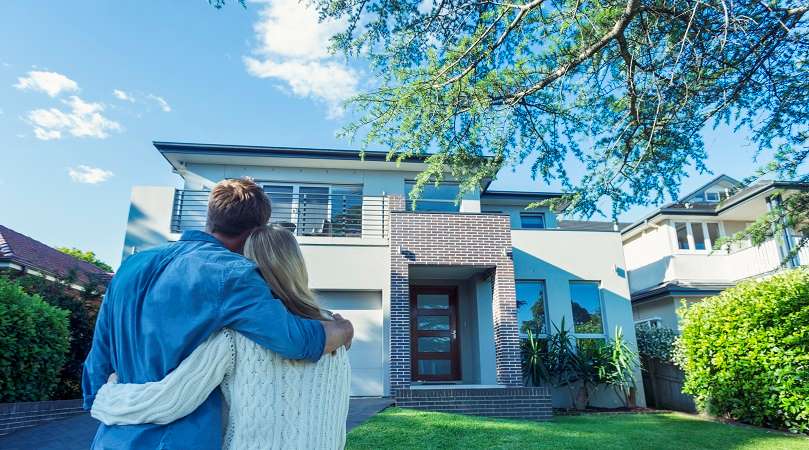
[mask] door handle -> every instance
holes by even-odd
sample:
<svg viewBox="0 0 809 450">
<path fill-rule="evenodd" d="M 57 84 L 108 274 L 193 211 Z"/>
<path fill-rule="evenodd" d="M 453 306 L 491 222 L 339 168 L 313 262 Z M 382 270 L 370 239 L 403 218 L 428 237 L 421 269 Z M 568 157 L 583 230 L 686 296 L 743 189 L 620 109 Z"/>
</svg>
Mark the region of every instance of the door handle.
<svg viewBox="0 0 809 450">
<path fill-rule="evenodd" d="M 457 333 L 456 330 L 453 329 L 451 333 L 451 336 L 454 341 L 457 337 Z"/>
</svg>

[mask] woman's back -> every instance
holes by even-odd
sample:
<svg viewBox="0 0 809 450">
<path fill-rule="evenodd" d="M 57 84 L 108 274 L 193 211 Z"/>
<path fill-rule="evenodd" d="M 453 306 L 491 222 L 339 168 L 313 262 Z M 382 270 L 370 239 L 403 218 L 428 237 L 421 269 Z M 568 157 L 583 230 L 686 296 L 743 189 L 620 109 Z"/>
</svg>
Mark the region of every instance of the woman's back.
<svg viewBox="0 0 809 450">
<path fill-rule="evenodd" d="M 316 363 L 311 363 L 287 360 L 264 348 L 238 333 L 231 333 L 235 364 L 222 383 L 221 388 L 228 407 L 226 431 L 223 448 L 235 450 L 266 449 L 339 449 L 344 447 L 346 419 L 349 404 L 350 368 L 345 348 L 341 348 L 332 355 L 325 355 Z"/>
<path fill-rule="evenodd" d="M 108 425 L 125 425 L 147 423 L 167 424 L 177 420 L 192 412 L 219 386 L 225 398 L 224 420 L 225 428 L 223 448 L 231 450 L 274 449 L 342 449 L 345 442 L 345 429 L 349 403 L 350 371 L 346 349 L 342 347 L 330 355 L 325 355 L 316 363 L 287 360 L 236 332 L 225 329 L 208 338 L 162 380 L 143 384 L 119 384 L 112 380 L 99 389 L 91 411 L 92 416 Z"/>
</svg>

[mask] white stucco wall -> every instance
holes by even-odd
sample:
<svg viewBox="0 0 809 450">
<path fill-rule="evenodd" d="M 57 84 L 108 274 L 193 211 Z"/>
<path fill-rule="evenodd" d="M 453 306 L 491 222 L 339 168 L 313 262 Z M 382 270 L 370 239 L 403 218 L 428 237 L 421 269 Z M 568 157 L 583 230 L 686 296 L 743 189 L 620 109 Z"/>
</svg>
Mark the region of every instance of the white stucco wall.
<svg viewBox="0 0 809 450">
<path fill-rule="evenodd" d="M 179 235 L 171 233 L 170 228 L 175 188 L 166 186 L 134 186 L 131 193 L 130 206 L 122 253 L 122 261 L 134 253 L 140 251 L 178 239 Z"/>
<path fill-rule="evenodd" d="M 625 267 L 621 238 L 619 233 L 551 230 L 512 230 L 512 238 L 515 279 L 544 279 L 547 291 L 548 313 L 549 323 L 559 325 L 563 317 L 567 327 L 572 328 L 573 318 L 570 296 L 570 281 L 598 281 L 602 298 L 603 318 L 607 335 L 611 338 L 616 327 L 621 327 L 625 339 L 631 346 L 636 348 L 633 316 Z M 591 400 L 595 406 L 613 407 L 621 405 L 613 392 L 604 391 Z M 638 403 L 642 405 L 644 397 L 640 369 L 636 373 Z M 554 393 L 554 400 L 559 407 L 568 399 L 566 391 Z"/>
<path fill-rule="evenodd" d="M 677 307 L 675 298 L 669 297 L 664 297 L 659 299 L 633 305 L 633 316 L 636 321 L 658 318 L 661 322 L 661 327 L 677 330 L 679 320 L 676 311 Z"/>
</svg>

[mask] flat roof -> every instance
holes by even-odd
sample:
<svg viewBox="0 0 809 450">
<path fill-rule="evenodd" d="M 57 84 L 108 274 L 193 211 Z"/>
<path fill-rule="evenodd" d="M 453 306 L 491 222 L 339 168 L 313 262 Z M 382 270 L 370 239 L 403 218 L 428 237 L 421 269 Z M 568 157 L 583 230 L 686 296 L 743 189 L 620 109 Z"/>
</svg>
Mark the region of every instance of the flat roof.
<svg viewBox="0 0 809 450">
<path fill-rule="evenodd" d="M 325 148 L 295 147 L 279 146 L 262 146 L 192 143 L 153 141 L 153 145 L 161 154 L 178 153 L 224 155 L 243 156 L 264 156 L 294 158 L 304 158 L 350 160 L 360 160 L 361 150 Z M 371 161 L 388 161 L 389 151 L 365 150 L 363 159 Z M 431 155 L 426 154 L 404 158 L 402 162 L 422 162 Z"/>
</svg>

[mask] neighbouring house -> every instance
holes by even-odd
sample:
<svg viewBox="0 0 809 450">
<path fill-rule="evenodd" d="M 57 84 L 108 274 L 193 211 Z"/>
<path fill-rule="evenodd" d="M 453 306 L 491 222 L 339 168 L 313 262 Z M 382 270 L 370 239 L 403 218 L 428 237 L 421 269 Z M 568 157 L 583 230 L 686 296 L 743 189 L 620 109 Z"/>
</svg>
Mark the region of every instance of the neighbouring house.
<svg viewBox="0 0 809 450">
<path fill-rule="evenodd" d="M 549 208 L 525 209 L 531 203 L 561 195 L 556 192 L 514 192 L 489 189 L 489 183 L 457 200 L 459 186 L 448 179 L 438 187 L 428 185 L 415 205 L 407 198 L 417 174 L 427 166 L 422 158 L 409 158 L 399 164 L 386 160 L 386 152 L 367 151 L 361 160 L 357 151 L 325 149 L 192 144 L 157 142 L 153 144 L 181 178 L 182 188 L 134 186 L 122 258 L 151 247 L 178 239 L 183 230 L 204 229 L 208 192 L 219 180 L 247 176 L 262 184 L 272 201 L 272 220 L 294 230 L 308 264 L 310 283 L 324 306 L 352 320 L 356 333 L 350 356 L 353 374 L 353 396 L 395 396 L 399 405 L 512 417 L 549 417 L 551 404 L 564 405 L 568 393 L 522 387 L 520 339 L 530 329 L 544 337 L 564 319 L 580 342 L 606 339 L 620 326 L 628 342 L 635 344 L 632 312 L 620 234 L 612 224 L 559 220 Z M 597 406 L 618 406 L 618 398 L 605 390 L 593 400 Z"/>
<path fill-rule="evenodd" d="M 112 275 L 94 265 L 57 250 L 25 235 L 4 226 L 0 224 L 0 270 L 8 271 L 13 274 L 27 274 L 40 276 L 50 281 L 61 281 L 73 277 L 71 287 L 78 290 L 83 290 L 83 286 L 90 283 L 106 285 Z"/>
<path fill-rule="evenodd" d="M 767 212 L 775 204 L 795 192 L 809 189 L 809 183 L 773 181 L 760 181 L 747 186 L 727 175 L 720 175 L 695 191 L 686 195 L 676 202 L 665 205 L 636 222 L 623 228 L 621 232 L 629 278 L 635 322 L 677 330 L 679 321 L 676 311 L 684 300 L 687 304 L 717 294 L 743 280 L 767 276 L 781 269 L 809 264 L 809 248 L 804 248 L 794 257 L 781 264 L 801 238 L 790 230 L 759 246 L 744 244 L 718 250 L 712 250 L 718 239 L 741 231 Z"/>
</svg>

